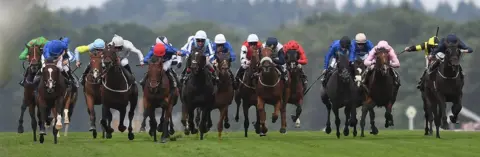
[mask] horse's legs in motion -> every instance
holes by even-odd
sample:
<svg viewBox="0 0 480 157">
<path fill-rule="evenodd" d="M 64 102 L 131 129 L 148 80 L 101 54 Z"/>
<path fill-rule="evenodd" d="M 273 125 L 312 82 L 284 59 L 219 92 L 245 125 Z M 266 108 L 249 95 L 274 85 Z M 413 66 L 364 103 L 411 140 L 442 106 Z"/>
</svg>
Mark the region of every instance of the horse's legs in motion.
<svg viewBox="0 0 480 157">
<path fill-rule="evenodd" d="M 196 109 L 195 123 L 198 127 L 200 124 L 201 109 L 199 108 Z"/>
<path fill-rule="evenodd" d="M 219 107 L 220 114 L 220 118 L 217 124 L 218 138 L 221 139 L 223 129 L 223 125 L 224 119 L 225 121 L 228 113 L 228 107 L 221 107 L 220 109 Z"/>
<path fill-rule="evenodd" d="M 199 126 L 200 132 L 200 140 L 203 140 L 204 136 L 204 133 L 208 132 L 207 131 L 207 127 L 208 129 L 207 125 L 209 116 L 208 112 L 212 111 L 211 110 L 207 108 L 203 107 L 202 107 L 200 112 L 201 116 L 200 114 L 200 122 Z"/>
<path fill-rule="evenodd" d="M 144 111 L 143 114 L 143 118 L 140 129 L 139 133 L 140 132 L 145 132 L 146 128 L 145 130 L 146 124 L 146 120 L 149 116 L 149 112 L 147 110 L 147 104 L 144 102 L 147 102 L 145 98 L 143 100 L 144 104 L 143 107 Z"/>
<path fill-rule="evenodd" d="M 367 114 L 371 107 L 373 111 L 373 107 L 375 106 L 370 106 L 369 104 L 366 104 L 362 105 L 362 113 L 360 123 L 361 131 L 361 135 L 359 136 L 364 137 L 365 137 L 364 133 L 366 117 Z"/>
<path fill-rule="evenodd" d="M 351 117 L 351 107 L 350 109 L 349 105 L 345 105 L 344 112 L 345 116 L 346 116 L 345 120 L 345 124 L 343 132 L 344 136 L 348 136 L 349 134 L 349 123 L 350 125 L 349 121 Z"/>
<path fill-rule="evenodd" d="M 169 123 L 173 123 L 171 118 L 172 116 L 173 104 L 169 102 L 166 108 L 164 110 L 165 112 L 164 116 L 162 113 L 162 118 L 165 120 L 162 125 L 162 129 L 163 127 L 161 140 L 162 143 L 166 143 L 167 141 L 167 139 L 170 135 L 168 125 L 169 127 Z"/>
<path fill-rule="evenodd" d="M 442 111 L 441 109 L 441 105 L 438 103 L 434 104 L 431 105 L 432 109 L 434 116 L 433 115 L 436 128 L 436 138 L 440 138 L 439 131 L 439 129 L 441 125 L 442 116 L 441 118 L 443 112 L 440 111 Z"/>
<path fill-rule="evenodd" d="M 195 114 L 194 115 L 195 111 L 195 109 L 196 108 L 192 107 L 189 109 L 188 116 L 188 128 L 189 128 L 191 133 L 193 134 L 197 134 L 198 132 L 198 130 L 194 122 L 194 118 Z"/>
<path fill-rule="evenodd" d="M 230 127 L 230 125 L 228 115 L 229 115 L 228 112 L 228 107 L 225 108 L 227 108 L 226 111 L 224 122 L 224 125 L 225 129 L 229 129 Z"/>
<path fill-rule="evenodd" d="M 243 101 L 242 108 L 243 108 L 244 120 L 244 136 L 247 137 L 248 137 L 249 119 L 249 107 L 250 109 L 249 103 L 248 105 L 246 101 Z M 257 120 L 258 122 L 258 119 Z"/>
<path fill-rule="evenodd" d="M 27 98 L 24 98 L 21 108 L 21 115 L 20 115 L 18 123 L 19 123 L 18 126 L 17 132 L 19 133 L 23 133 L 24 132 L 23 121 L 24 113 L 26 110 L 28 104 L 25 102 L 28 102 L 24 100 Z"/>
<path fill-rule="evenodd" d="M 334 106 L 333 104 L 333 111 L 335 116 L 336 132 L 337 130 L 336 134 L 337 138 L 340 138 L 340 121 L 341 123 L 339 116 L 339 108 L 336 106 L 339 106 L 339 104 L 335 104 Z"/>
<path fill-rule="evenodd" d="M 135 110 L 137 106 L 138 95 L 135 91 L 135 94 L 132 94 L 130 98 L 130 107 L 128 115 L 129 120 L 128 133 L 128 138 L 129 140 L 133 140 L 134 138 L 133 129 L 132 124 L 133 126 L 133 121 Z M 135 88 L 134 90 L 136 90 Z"/>
<path fill-rule="evenodd" d="M 102 106 L 102 117 L 101 122 L 100 122 L 102 126 L 106 133 L 106 138 L 108 139 L 112 138 L 112 134 L 113 130 L 110 126 L 111 121 L 112 119 L 112 115 L 109 107 L 107 107 L 104 103 Z"/>
<path fill-rule="evenodd" d="M 235 119 L 236 122 L 240 121 L 239 120 L 239 112 L 240 106 L 242 102 L 241 99 L 240 94 L 237 90 L 237 92 L 235 92 L 235 97 L 234 97 L 237 107 Z"/>
<path fill-rule="evenodd" d="M 260 121 L 260 136 L 266 136 L 266 133 L 268 130 L 265 123 L 266 119 L 266 113 L 264 107 L 265 107 L 265 103 L 263 99 L 261 97 L 257 97 L 257 111 L 259 115 L 259 119 L 256 120 L 259 121 Z M 278 114 L 277 117 L 278 119 Z M 273 122 L 273 119 L 272 120 Z"/>
<path fill-rule="evenodd" d="M 322 100 L 325 105 L 327 109 L 327 119 L 325 131 L 328 134 L 332 133 L 331 132 L 331 127 L 330 116 L 332 108 L 332 104 L 331 103 L 326 95 L 322 95 Z"/>
<path fill-rule="evenodd" d="M 390 103 L 386 105 L 385 108 L 386 109 L 385 116 L 385 128 L 388 128 L 390 126 L 394 126 L 393 117 L 392 113 L 391 115 L 392 109 L 392 105 L 394 105 Z"/>
<path fill-rule="evenodd" d="M 37 139 L 36 134 L 37 127 L 37 123 L 35 115 L 35 105 L 31 104 L 33 105 L 30 105 L 29 110 L 29 112 L 31 120 L 31 125 L 33 133 L 33 139 L 36 143 Z"/>
<path fill-rule="evenodd" d="M 186 104 L 183 101 L 182 103 L 182 115 L 181 122 L 184 127 L 184 133 L 185 135 L 189 135 L 190 134 L 189 121 L 187 124 L 187 122 L 189 119 L 189 109 L 188 109 Z"/>
<path fill-rule="evenodd" d="M 379 133 L 378 129 L 375 125 L 375 115 L 374 108 L 372 107 L 368 109 L 368 111 L 370 118 L 371 131 L 370 134 L 377 135 Z"/>
<path fill-rule="evenodd" d="M 165 121 L 165 120 L 164 116 L 165 118 L 166 108 L 162 108 L 162 114 L 160 118 L 160 122 L 157 128 L 158 133 L 159 132 L 163 132 L 163 125 Z"/>
<path fill-rule="evenodd" d="M 157 122 L 155 116 L 155 109 L 151 104 L 149 105 L 144 105 L 147 107 L 144 109 L 144 113 L 148 116 L 150 120 L 149 121 L 150 126 L 149 133 L 150 136 L 153 136 L 154 140 L 154 142 L 157 142 L 157 138 L 156 133 Z M 144 103 L 146 103 L 145 100 Z"/>
<path fill-rule="evenodd" d="M 453 115 L 450 115 L 449 117 L 451 122 L 453 123 L 457 123 L 458 117 L 458 115 L 462 109 L 462 103 L 461 103 L 462 101 L 460 96 L 453 104 L 451 108 L 451 110 Z"/>
<path fill-rule="evenodd" d="M 286 118 L 286 103 L 282 103 L 282 105 L 280 109 L 281 119 L 281 124 L 280 133 L 285 134 L 286 132 L 286 124 L 287 126 L 286 121 L 287 121 Z"/>
<path fill-rule="evenodd" d="M 300 117 L 302 110 L 302 106 L 301 104 L 303 103 L 297 103 L 296 105 L 295 103 L 296 109 L 296 113 L 295 115 L 291 115 L 291 117 L 293 121 L 295 124 L 295 128 L 300 128 L 300 124 L 301 125 L 299 117 Z M 302 99 L 301 101 L 303 101 Z"/>
<path fill-rule="evenodd" d="M 119 111 L 119 119 L 118 130 L 123 133 L 127 128 L 126 127 L 124 124 L 124 121 L 126 113 L 126 108 L 121 108 L 117 111 Z"/>
</svg>

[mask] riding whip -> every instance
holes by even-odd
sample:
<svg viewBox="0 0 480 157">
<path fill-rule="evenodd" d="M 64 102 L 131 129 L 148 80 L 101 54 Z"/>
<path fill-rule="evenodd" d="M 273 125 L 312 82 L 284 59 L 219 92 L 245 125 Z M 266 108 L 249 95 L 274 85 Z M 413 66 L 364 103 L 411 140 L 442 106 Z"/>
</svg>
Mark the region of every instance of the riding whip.
<svg viewBox="0 0 480 157">
<path fill-rule="evenodd" d="M 315 83 L 324 75 L 324 73 L 320 75 L 310 86 L 303 94 L 305 95 L 307 92 L 308 94 L 308 92 Z"/>
</svg>

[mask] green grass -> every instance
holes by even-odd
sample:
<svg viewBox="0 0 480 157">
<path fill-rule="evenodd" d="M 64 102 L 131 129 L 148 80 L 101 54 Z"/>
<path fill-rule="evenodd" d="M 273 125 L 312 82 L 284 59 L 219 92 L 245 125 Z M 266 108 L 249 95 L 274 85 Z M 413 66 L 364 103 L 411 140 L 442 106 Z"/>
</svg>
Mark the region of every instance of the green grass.
<svg viewBox="0 0 480 157">
<path fill-rule="evenodd" d="M 105 157 L 113 156 L 120 157 L 141 157 L 145 156 L 156 157 L 176 156 L 185 157 L 232 157 L 236 156 L 255 157 L 318 157 L 322 156 L 331 157 L 375 157 L 379 156 L 392 157 L 414 157 L 418 156 L 425 157 L 471 157 L 480 156 L 480 133 L 468 132 L 453 132 L 447 131 L 441 132 L 442 139 L 437 139 L 433 136 L 428 137 L 424 136 L 422 131 L 380 131 L 380 135 L 374 136 L 369 134 L 364 138 L 350 136 L 346 137 L 342 135 L 340 139 L 335 138 L 334 133 L 327 135 L 323 132 L 306 132 L 291 131 L 284 135 L 272 130 L 267 137 L 260 137 L 251 130 L 248 138 L 243 138 L 243 132 L 227 132 L 222 140 L 218 140 L 216 131 L 209 133 L 204 141 L 200 141 L 197 135 L 184 136 L 174 141 L 170 141 L 166 144 L 153 143 L 153 139 L 144 133 L 137 133 L 134 141 L 128 141 L 126 133 L 113 133 L 113 139 L 91 139 L 91 134 L 86 132 L 78 133 L 69 133 L 68 137 L 60 136 L 58 145 L 54 145 L 51 133 L 46 136 L 44 145 L 33 141 L 31 132 L 21 134 L 13 133 L 0 133 L 0 157 L 94 157 L 98 156 Z"/>
</svg>

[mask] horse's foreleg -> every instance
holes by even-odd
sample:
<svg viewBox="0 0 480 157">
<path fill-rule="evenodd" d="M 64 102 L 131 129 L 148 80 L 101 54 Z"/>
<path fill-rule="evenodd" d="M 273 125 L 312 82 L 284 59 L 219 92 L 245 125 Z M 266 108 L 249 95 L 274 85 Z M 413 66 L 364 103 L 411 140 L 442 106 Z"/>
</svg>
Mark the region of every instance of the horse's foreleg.
<svg viewBox="0 0 480 157">
<path fill-rule="evenodd" d="M 243 101 L 242 107 L 244 116 L 244 137 L 248 137 L 249 119 L 249 108 L 250 106 L 246 104 L 246 101 Z M 258 122 L 258 119 L 257 120 Z"/>
<path fill-rule="evenodd" d="M 102 104 L 102 118 L 100 122 L 106 135 L 104 136 L 108 139 L 109 139 L 113 136 L 111 134 L 113 131 L 113 129 L 109 127 L 112 120 L 112 117 L 111 112 L 109 107 L 108 107 L 104 104 Z"/>
<path fill-rule="evenodd" d="M 145 126 L 146 128 L 146 120 L 148 116 L 149 118 L 149 112 L 147 110 L 147 104 L 148 106 L 147 102 L 148 102 L 146 97 L 144 94 L 143 99 L 143 117 L 141 125 L 139 132 L 144 132 L 146 131 Z"/>
<path fill-rule="evenodd" d="M 368 108 L 368 113 L 370 117 L 369 120 L 370 120 L 371 130 L 370 134 L 377 135 L 379 133 L 378 129 L 375 125 L 375 113 L 373 105 L 372 107 Z"/>
<path fill-rule="evenodd" d="M 188 109 L 188 119 L 187 128 L 189 128 L 189 130 L 192 134 L 196 134 L 198 133 L 198 129 L 196 127 L 195 123 L 194 123 L 195 109 L 196 108 L 192 107 Z"/>
<path fill-rule="evenodd" d="M 366 119 L 366 116 L 369 110 L 370 106 L 368 104 L 364 104 L 363 106 L 362 104 L 362 113 L 360 123 L 361 131 L 361 135 L 359 136 L 364 137 L 365 137 L 364 132 L 366 121 L 365 123 Z"/>
<path fill-rule="evenodd" d="M 137 90 L 135 86 L 135 88 L 133 94 L 130 95 L 130 99 L 129 100 L 130 106 L 128 114 L 129 121 L 128 132 L 128 138 L 129 140 L 133 140 L 134 138 L 133 127 L 133 120 L 136 108 L 137 108 L 138 96 Z"/>
<path fill-rule="evenodd" d="M 462 102 L 461 98 L 463 97 L 459 97 L 453 104 L 451 108 L 452 114 L 454 115 L 449 116 L 451 122 L 454 123 L 458 123 L 457 121 L 458 119 L 458 115 L 462 109 Z"/>
<path fill-rule="evenodd" d="M 156 130 L 157 126 L 157 122 L 155 116 L 155 108 L 150 104 L 146 102 L 148 101 L 143 101 L 145 102 L 143 103 L 147 105 L 144 105 L 144 112 L 149 118 L 150 119 L 149 122 L 150 127 L 149 131 L 149 135 L 153 137 L 154 138 L 154 142 L 157 142 Z"/>
<path fill-rule="evenodd" d="M 272 123 L 274 123 L 278 120 L 280 112 L 280 108 L 281 109 L 283 105 L 283 101 L 281 100 L 280 100 L 276 102 L 274 106 L 274 112 L 272 114 Z"/>
<path fill-rule="evenodd" d="M 242 100 L 241 102 L 241 98 L 240 95 L 237 91 L 235 94 L 235 100 L 237 107 L 236 105 L 236 110 L 235 121 L 238 122 L 239 122 L 239 111 Z"/>
<path fill-rule="evenodd" d="M 346 106 L 345 104 L 344 113 L 346 118 L 345 119 L 345 124 L 343 132 L 344 136 L 348 136 L 349 134 L 349 121 L 351 117 L 351 109 L 348 104 Z"/>
<path fill-rule="evenodd" d="M 268 130 L 265 123 L 266 119 L 266 113 L 264 107 L 265 107 L 265 103 L 263 99 L 261 97 L 257 96 L 257 110 L 260 119 L 258 119 L 256 120 L 260 122 L 260 136 L 266 136 L 266 133 Z M 278 114 L 277 117 L 278 119 Z"/>
<path fill-rule="evenodd" d="M 61 112 L 63 108 L 64 110 L 64 100 L 65 99 L 62 98 L 58 99 L 55 103 L 55 107 L 52 108 L 52 112 L 53 116 L 57 117 L 55 119 L 55 127 L 58 131 L 59 130 L 63 128 L 62 121 L 62 114 Z M 67 114 L 68 116 L 68 113 Z"/>
<path fill-rule="evenodd" d="M 169 127 L 168 129 L 169 123 L 173 123 L 172 119 L 170 118 L 172 117 L 173 105 L 170 101 L 167 101 L 167 107 L 165 109 L 165 116 L 163 116 L 164 120 L 162 128 L 163 128 L 161 142 L 164 143 L 168 140 L 166 139 L 170 136 Z"/>
<path fill-rule="evenodd" d="M 391 115 L 392 109 L 393 104 L 392 103 L 388 103 L 387 105 L 386 103 L 385 110 L 386 110 L 385 113 L 385 128 L 387 128 L 391 126 L 394 126 L 393 117 L 392 113 Z"/>
<path fill-rule="evenodd" d="M 287 123 L 286 116 L 286 103 L 283 103 L 280 109 L 281 119 L 281 124 L 280 133 L 285 134 L 287 132 L 286 129 L 287 124 L 285 123 Z"/>
<path fill-rule="evenodd" d="M 190 133 L 189 124 L 188 126 L 187 120 L 189 111 L 186 104 L 184 103 L 182 103 L 182 115 L 181 122 L 184 127 L 184 133 L 185 135 L 189 135 Z"/>
<path fill-rule="evenodd" d="M 65 103 L 63 112 L 63 116 L 65 119 L 64 118 L 64 122 L 67 126 L 70 123 L 69 116 L 68 117 L 69 113 L 70 106 L 71 102 L 70 104 L 71 99 L 71 95 L 70 93 L 66 93 L 69 95 L 65 98 L 64 104 Z"/>
<path fill-rule="evenodd" d="M 222 107 L 220 108 L 219 109 L 220 113 L 220 117 L 218 122 L 217 124 L 218 138 L 221 139 L 222 139 L 222 136 L 221 138 L 223 129 L 224 125 L 223 127 L 223 122 L 225 119 L 227 115 L 228 111 L 228 107 Z"/>
<path fill-rule="evenodd" d="M 26 99 L 28 98 L 26 97 L 25 96 L 21 107 L 21 112 L 18 122 L 19 123 L 18 126 L 17 132 L 19 133 L 23 133 L 24 131 L 23 122 L 24 112 L 26 111 L 27 105 L 28 105 Z"/>
<path fill-rule="evenodd" d="M 163 132 L 163 125 L 165 121 L 165 117 L 164 119 L 166 112 L 166 108 L 162 108 L 162 114 L 160 118 L 160 122 L 157 128 L 158 132 Z"/>
<path fill-rule="evenodd" d="M 335 116 L 336 132 L 337 130 L 336 134 L 337 138 L 340 138 L 340 124 L 341 122 L 339 116 L 339 108 L 337 106 L 340 104 L 332 104 L 333 106 L 333 111 Z"/>
<path fill-rule="evenodd" d="M 90 126 L 89 131 L 96 131 L 96 114 L 94 108 L 94 98 L 93 100 L 92 96 L 87 96 L 87 95 L 85 96 L 87 107 L 87 111 L 89 115 L 90 121 Z"/>
<path fill-rule="evenodd" d="M 324 101 L 326 100 L 323 101 L 327 109 L 327 119 L 325 131 L 328 134 L 332 133 L 331 132 L 331 125 L 330 118 L 332 107 L 332 105 L 329 100 Z M 323 97 L 322 98 L 323 100 Z"/>
<path fill-rule="evenodd" d="M 28 105 L 30 106 L 29 108 L 29 112 L 31 120 L 31 125 L 33 133 L 33 137 L 34 141 L 37 141 L 36 133 L 37 127 L 37 123 L 35 115 L 35 106 L 33 103 L 32 105 Z"/>
<path fill-rule="evenodd" d="M 229 118 L 228 114 L 229 116 L 228 106 L 230 105 L 225 105 L 227 106 L 226 109 L 227 107 L 226 111 L 226 115 L 224 121 L 224 125 L 225 129 L 229 129 L 230 127 Z"/>
</svg>

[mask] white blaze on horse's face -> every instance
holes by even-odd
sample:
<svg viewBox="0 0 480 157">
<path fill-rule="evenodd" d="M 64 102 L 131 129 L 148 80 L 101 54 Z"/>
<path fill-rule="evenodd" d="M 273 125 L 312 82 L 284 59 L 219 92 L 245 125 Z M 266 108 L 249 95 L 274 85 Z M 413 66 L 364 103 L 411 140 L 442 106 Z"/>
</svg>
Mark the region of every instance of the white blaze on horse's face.
<svg viewBox="0 0 480 157">
<path fill-rule="evenodd" d="M 194 56 L 195 58 L 198 54 L 199 56 L 199 52 L 195 52 L 194 55 L 196 56 Z M 198 62 L 194 59 L 193 58 L 192 63 L 196 63 Z"/>
<path fill-rule="evenodd" d="M 53 82 L 52 75 L 53 69 L 52 68 L 48 68 L 47 70 L 49 73 L 48 83 L 47 87 L 49 88 L 53 88 Z"/>
<path fill-rule="evenodd" d="M 355 75 L 355 82 L 356 82 L 358 87 L 360 87 L 362 79 L 362 74 L 361 76 L 362 72 L 362 69 L 360 68 L 355 69 L 359 72 L 357 73 L 359 74 Z"/>
<path fill-rule="evenodd" d="M 99 75 L 99 70 L 96 68 L 94 68 L 93 71 L 93 77 L 96 79 Z"/>
</svg>

